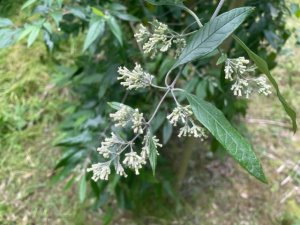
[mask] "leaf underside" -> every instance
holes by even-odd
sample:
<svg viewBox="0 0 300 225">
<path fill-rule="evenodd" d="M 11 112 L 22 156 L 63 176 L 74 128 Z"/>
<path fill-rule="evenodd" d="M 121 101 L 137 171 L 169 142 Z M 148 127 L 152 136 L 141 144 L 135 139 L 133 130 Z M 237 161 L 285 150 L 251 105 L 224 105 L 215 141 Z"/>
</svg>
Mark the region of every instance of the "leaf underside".
<svg viewBox="0 0 300 225">
<path fill-rule="evenodd" d="M 206 24 L 194 35 L 192 39 L 187 45 L 171 69 L 174 69 L 179 66 L 199 58 L 203 57 L 212 52 L 219 46 L 221 45 L 223 41 L 235 31 L 245 19 L 254 9 L 251 7 L 244 7 L 240 8 L 237 8 L 224 13 L 217 17 L 213 19 Z"/>
<path fill-rule="evenodd" d="M 225 117 L 222 112 L 210 103 L 198 98 L 191 94 L 186 93 L 186 96 L 189 102 L 192 107 L 193 112 L 198 121 L 203 124 L 225 149 L 236 161 L 252 175 L 261 181 L 265 183 L 267 182 L 261 165 L 248 141 L 243 137 L 240 134 L 228 121 Z"/>
</svg>

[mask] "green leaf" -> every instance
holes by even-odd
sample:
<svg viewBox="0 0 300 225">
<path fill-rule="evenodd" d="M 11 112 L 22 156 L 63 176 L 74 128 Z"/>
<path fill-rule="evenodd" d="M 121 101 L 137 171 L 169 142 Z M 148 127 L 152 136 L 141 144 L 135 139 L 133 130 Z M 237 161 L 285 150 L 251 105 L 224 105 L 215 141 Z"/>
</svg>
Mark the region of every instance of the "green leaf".
<svg viewBox="0 0 300 225">
<path fill-rule="evenodd" d="M 155 174 L 155 173 L 157 162 L 157 149 L 153 140 L 153 136 L 151 131 L 149 130 L 147 134 L 148 141 L 149 153 L 149 159 L 150 163 L 153 173 L 154 176 Z"/>
<path fill-rule="evenodd" d="M 25 2 L 22 7 L 21 10 L 23 10 L 36 2 L 38 0 L 29 0 Z"/>
<path fill-rule="evenodd" d="M 232 157 L 244 168 L 252 175 L 261 181 L 265 183 L 267 182 L 261 165 L 248 141 L 242 137 L 240 133 L 230 124 L 221 111 L 214 106 L 208 102 L 198 98 L 196 96 L 186 93 L 186 96 L 192 108 L 194 114 L 197 119 L 203 126 L 207 128 L 210 132 L 219 142 Z"/>
<path fill-rule="evenodd" d="M 0 29 L 2 27 L 6 27 L 13 26 L 14 25 L 12 21 L 6 18 L 0 18 Z"/>
<path fill-rule="evenodd" d="M 173 127 L 169 121 L 168 120 L 164 123 L 163 130 L 163 144 L 166 144 L 170 139 L 173 131 Z"/>
<path fill-rule="evenodd" d="M 86 16 L 84 12 L 84 8 L 80 7 L 71 7 L 68 9 L 70 13 L 79 18 L 83 20 L 87 19 L 86 18 Z"/>
<path fill-rule="evenodd" d="M 145 0 L 149 3 L 155 5 L 183 5 L 183 0 Z"/>
<path fill-rule="evenodd" d="M 280 92 L 278 85 L 276 81 L 271 74 L 267 64 L 264 59 L 263 59 L 246 46 L 246 44 L 235 35 L 233 35 L 233 37 L 245 51 L 246 51 L 250 58 L 255 64 L 260 71 L 266 75 L 276 91 L 276 93 L 280 101 L 286 112 L 290 118 L 290 120 L 291 118 L 294 134 L 297 130 L 296 112 L 289 106 L 285 99 Z"/>
<path fill-rule="evenodd" d="M 107 102 L 108 105 L 112 108 L 116 110 L 120 110 L 124 105 L 124 104 L 117 102 Z M 130 106 L 125 105 L 128 107 Z"/>
<path fill-rule="evenodd" d="M 84 175 L 83 175 L 79 183 L 79 199 L 81 203 L 83 203 L 85 199 L 86 195 L 87 184 L 86 180 L 86 176 Z"/>
<path fill-rule="evenodd" d="M 89 29 L 84 43 L 83 51 L 87 50 L 96 39 L 100 37 L 103 33 L 105 28 L 105 23 L 103 19 L 99 17 L 96 18 L 91 20 Z"/>
<path fill-rule="evenodd" d="M 35 41 L 38 37 L 39 34 L 41 30 L 41 27 L 39 26 L 33 26 L 30 34 L 27 41 L 27 47 L 30 47 Z"/>
<path fill-rule="evenodd" d="M 225 62 L 227 58 L 227 54 L 226 53 L 222 53 L 218 60 L 217 61 L 216 65 L 219 65 Z"/>
<path fill-rule="evenodd" d="M 120 11 L 116 12 L 112 11 L 111 14 L 120 19 L 125 21 L 136 22 L 140 21 L 139 18 L 136 17 L 132 15 L 127 13 L 119 12 Z"/>
<path fill-rule="evenodd" d="M 59 11 L 53 11 L 55 12 L 51 12 L 50 15 L 53 19 L 54 20 L 57 27 L 59 27 L 61 20 L 62 22 L 63 17 L 63 13 Z"/>
<path fill-rule="evenodd" d="M 253 7 L 243 7 L 241 8 L 237 8 L 224 13 L 217 17 L 211 20 L 207 23 L 194 35 L 192 39 L 187 45 L 171 69 L 174 69 L 179 66 L 199 58 L 203 57 L 212 52 L 230 35 L 236 30 L 249 14 L 253 11 Z"/>
<path fill-rule="evenodd" d="M 122 31 L 120 27 L 120 26 L 115 18 L 111 16 L 110 15 L 107 19 L 108 25 L 110 29 L 119 42 L 121 46 L 123 45 L 122 36 Z"/>
<path fill-rule="evenodd" d="M 95 7 L 92 7 L 92 12 L 96 15 L 100 17 L 104 17 L 105 15 L 101 10 Z"/>
</svg>

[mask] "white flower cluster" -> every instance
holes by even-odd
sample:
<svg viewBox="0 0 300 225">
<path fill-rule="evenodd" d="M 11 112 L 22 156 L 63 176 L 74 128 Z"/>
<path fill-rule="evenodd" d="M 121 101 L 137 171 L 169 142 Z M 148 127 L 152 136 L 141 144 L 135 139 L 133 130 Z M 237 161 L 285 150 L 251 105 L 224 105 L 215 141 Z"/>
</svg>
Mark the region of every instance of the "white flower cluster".
<svg viewBox="0 0 300 225">
<path fill-rule="evenodd" d="M 102 163 L 97 163 L 92 165 L 87 171 L 92 171 L 93 175 L 92 179 L 96 181 L 100 179 L 103 180 L 107 180 L 111 172 L 110 166 L 113 163 L 116 173 L 121 176 L 127 177 L 123 166 L 126 166 L 131 169 L 135 171 L 136 175 L 138 175 L 140 170 L 146 163 L 146 161 L 149 157 L 150 151 L 154 149 L 158 155 L 157 148 L 162 146 L 156 136 L 152 136 L 149 128 L 143 139 L 142 146 L 140 153 L 134 151 L 133 146 L 134 145 L 133 141 L 125 141 L 114 133 L 111 133 L 111 137 L 106 137 L 102 143 L 101 142 L 101 147 L 97 148 L 98 153 L 103 156 L 103 158 L 109 159 L 109 161 Z M 145 120 L 142 113 L 139 113 L 139 109 L 133 109 L 126 105 L 120 104 L 120 109 L 116 112 L 109 115 L 117 125 L 123 127 L 130 123 L 132 124 L 132 129 L 134 133 L 138 136 L 143 134 L 144 130 Z M 125 159 L 121 162 L 120 160 L 121 154 L 130 147 L 130 152 L 125 154 Z"/>
<path fill-rule="evenodd" d="M 127 106 L 123 104 L 121 104 L 121 109 L 114 113 L 109 114 L 114 123 L 115 121 L 115 126 L 125 127 L 131 119 L 132 114 L 133 110 L 132 108 Z"/>
<path fill-rule="evenodd" d="M 136 63 L 135 68 L 131 71 L 129 70 L 125 67 L 119 67 L 118 72 L 121 75 L 116 79 L 125 81 L 121 82 L 121 85 L 125 86 L 129 90 L 134 89 L 143 88 L 147 87 L 151 85 L 151 82 L 154 77 L 154 76 L 144 71 L 140 64 Z"/>
<path fill-rule="evenodd" d="M 116 112 L 115 113 L 111 113 L 110 116 L 115 123 L 116 127 L 117 126 L 125 127 L 127 124 L 132 123 L 132 128 L 135 134 L 143 134 L 143 126 L 145 122 L 145 120 L 143 116 L 143 113 L 139 113 L 139 110 L 137 109 L 133 109 L 128 106 L 121 104 L 121 108 Z"/>
<path fill-rule="evenodd" d="M 184 124 L 184 126 L 180 128 L 178 137 L 187 136 L 192 136 L 196 138 L 200 138 L 202 142 L 207 136 L 203 127 L 196 125 L 192 117 L 193 113 L 191 109 L 191 106 L 182 106 L 178 105 L 173 111 L 170 115 L 167 116 L 167 117 L 172 125 L 177 126 L 177 123 L 180 122 Z"/>
<path fill-rule="evenodd" d="M 113 133 L 111 133 L 111 137 L 104 138 L 106 139 L 101 143 L 101 147 L 97 148 L 98 153 L 104 157 L 105 158 L 110 158 L 111 154 L 113 154 L 117 152 L 119 146 L 121 146 L 125 144 L 125 142 L 119 137 L 118 137 Z"/>
<path fill-rule="evenodd" d="M 146 163 L 146 160 L 142 157 L 137 154 L 137 152 L 133 151 L 130 152 L 125 154 L 125 158 L 123 162 L 126 165 L 130 168 L 134 170 L 135 170 L 136 175 L 139 175 L 139 169 L 141 169 L 143 165 L 147 164 Z"/>
<path fill-rule="evenodd" d="M 135 35 L 136 41 L 143 44 L 143 50 L 146 54 L 150 54 L 151 58 L 154 58 L 158 51 L 162 52 L 166 52 L 167 51 L 171 48 L 172 44 L 176 44 L 176 57 L 178 56 L 186 45 L 186 41 L 179 35 L 175 35 L 174 32 L 169 29 L 167 25 L 160 22 L 156 20 L 155 20 L 151 23 L 153 32 L 151 33 L 145 26 L 141 25 L 140 26 L 138 31 Z"/>
<path fill-rule="evenodd" d="M 99 179 L 104 180 L 108 180 L 108 176 L 109 176 L 111 172 L 110 165 L 107 163 L 96 163 L 98 164 L 93 164 L 92 167 L 87 169 L 87 173 L 88 172 L 92 171 L 93 173 L 92 179 L 95 181 L 98 181 Z"/>
<path fill-rule="evenodd" d="M 265 77 L 261 76 L 257 78 L 253 77 L 255 73 L 256 67 L 250 64 L 250 61 L 242 57 L 231 59 L 227 57 L 225 64 L 224 73 L 225 71 L 225 78 L 231 81 L 235 81 L 231 88 L 235 96 L 241 96 L 245 95 L 247 99 L 252 93 L 256 91 L 257 93 L 267 95 L 271 94 L 271 86 L 267 83 L 267 79 Z"/>
</svg>

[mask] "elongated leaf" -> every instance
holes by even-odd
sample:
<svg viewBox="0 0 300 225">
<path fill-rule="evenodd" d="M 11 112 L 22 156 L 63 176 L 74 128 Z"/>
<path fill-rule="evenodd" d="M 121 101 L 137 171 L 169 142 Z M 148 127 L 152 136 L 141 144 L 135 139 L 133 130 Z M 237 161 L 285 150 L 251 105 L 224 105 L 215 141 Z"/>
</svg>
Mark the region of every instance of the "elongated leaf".
<svg viewBox="0 0 300 225">
<path fill-rule="evenodd" d="M 203 57 L 212 52 L 220 45 L 221 45 L 224 40 L 236 30 L 249 14 L 253 11 L 253 7 L 244 7 L 240 8 L 237 8 L 224 13 L 217 17 L 211 20 L 206 24 L 194 35 L 192 39 L 187 45 L 175 63 L 172 68 L 173 69 L 188 62 L 195 60 L 195 59 Z"/>
<path fill-rule="evenodd" d="M 297 130 L 296 112 L 289 106 L 285 99 L 280 92 L 278 85 L 276 81 L 271 74 L 267 64 L 264 59 L 263 59 L 246 46 L 246 44 L 239 39 L 236 35 L 233 35 L 233 37 L 245 51 L 246 51 L 250 58 L 255 64 L 260 71 L 266 75 L 276 91 L 276 93 L 286 112 L 289 116 L 292 122 L 292 123 L 294 134 Z"/>
<path fill-rule="evenodd" d="M 86 177 L 84 176 L 83 175 L 79 183 L 79 199 L 81 203 L 84 202 L 86 195 L 86 187 L 87 189 Z"/>
<path fill-rule="evenodd" d="M 39 34 L 41 30 L 41 27 L 39 26 L 33 26 L 32 30 L 28 38 L 27 42 L 27 46 L 30 47 L 38 37 Z"/>
<path fill-rule="evenodd" d="M 157 162 L 157 149 L 153 140 L 153 136 L 151 132 L 152 131 L 147 131 L 149 132 L 148 135 L 149 152 L 149 159 L 150 163 L 153 173 L 154 176 L 155 174 Z"/>
<path fill-rule="evenodd" d="M 105 15 L 101 10 L 95 7 L 92 7 L 92 12 L 96 15 L 100 17 L 104 17 Z"/>
<path fill-rule="evenodd" d="M 0 18 L 0 29 L 2 27 L 6 27 L 13 26 L 14 25 L 12 21 L 6 18 Z"/>
<path fill-rule="evenodd" d="M 166 121 L 163 127 L 163 144 L 166 144 L 170 139 L 173 131 L 173 127 L 171 123 L 168 121 Z"/>
<path fill-rule="evenodd" d="M 103 19 L 99 17 L 95 18 L 97 19 L 91 20 L 90 25 L 90 27 L 84 43 L 83 51 L 87 50 L 94 41 L 103 34 L 105 27 L 105 23 Z"/>
<path fill-rule="evenodd" d="M 29 0 L 25 2 L 22 7 L 21 10 L 23 10 L 36 2 L 38 0 Z"/>
<path fill-rule="evenodd" d="M 123 45 L 122 36 L 122 31 L 120 27 L 120 26 L 115 18 L 111 16 L 109 16 L 107 20 L 108 24 L 109 27 L 112 32 L 119 42 L 121 46 Z"/>
<path fill-rule="evenodd" d="M 186 93 L 186 96 L 192 108 L 194 114 L 197 119 L 200 123 L 204 125 L 219 142 L 232 157 L 244 168 L 252 175 L 261 181 L 266 183 L 266 179 L 261 165 L 248 141 L 242 137 L 236 129 L 230 124 L 221 111 L 211 104 L 210 103 L 196 97 L 196 96 Z"/>
<path fill-rule="evenodd" d="M 183 0 L 145 0 L 151 4 L 156 5 L 183 5 Z"/>
</svg>

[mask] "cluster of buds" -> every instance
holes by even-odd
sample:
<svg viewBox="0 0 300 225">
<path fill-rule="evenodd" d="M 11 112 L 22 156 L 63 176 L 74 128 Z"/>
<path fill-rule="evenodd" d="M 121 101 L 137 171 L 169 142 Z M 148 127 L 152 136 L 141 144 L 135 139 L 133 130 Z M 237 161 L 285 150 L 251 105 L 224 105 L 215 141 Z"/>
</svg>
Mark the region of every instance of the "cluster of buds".
<svg viewBox="0 0 300 225">
<path fill-rule="evenodd" d="M 271 86 L 267 83 L 267 79 L 263 76 L 257 77 L 259 78 L 254 77 L 256 68 L 256 66 L 252 65 L 251 66 L 251 62 L 243 57 L 233 59 L 227 58 L 225 64 L 224 73 L 225 71 L 225 79 L 227 79 L 234 82 L 231 88 L 235 96 L 241 96 L 245 95 L 248 99 L 252 93 L 256 91 L 257 93 L 267 95 L 271 94 Z"/>
<path fill-rule="evenodd" d="M 87 171 L 92 171 L 93 175 L 92 179 L 96 181 L 100 179 L 103 180 L 107 180 L 111 172 L 110 166 L 113 164 L 116 172 L 119 176 L 127 177 L 127 174 L 125 173 L 124 166 L 134 170 L 136 175 L 138 175 L 141 168 L 146 164 L 146 160 L 149 159 L 150 151 L 155 151 L 155 154 L 158 154 L 157 147 L 162 147 L 157 138 L 151 134 L 150 128 L 149 128 L 145 135 L 142 143 L 143 147 L 141 149 L 139 153 L 133 149 L 134 144 L 133 141 L 126 141 L 121 138 L 117 134 L 112 133 L 110 137 L 105 138 L 103 142 L 101 143 L 101 147 L 97 148 L 98 153 L 103 156 L 104 159 L 109 159 L 109 161 L 102 163 L 97 163 L 92 165 Z M 120 108 L 114 113 L 111 113 L 110 116 L 117 126 L 124 127 L 128 124 L 132 124 L 131 128 L 136 135 L 136 137 L 142 135 L 145 128 L 145 120 L 142 113 L 139 113 L 139 109 L 133 109 L 130 107 L 123 104 L 119 104 Z M 130 152 L 124 154 L 124 159 L 125 160 L 121 161 L 121 154 L 130 147 Z"/>
<path fill-rule="evenodd" d="M 141 24 L 138 31 L 135 35 L 136 40 L 144 46 L 142 46 L 144 53 L 149 54 L 153 59 L 157 53 L 160 52 L 167 52 L 172 46 L 174 44 L 176 48 L 175 55 L 175 57 L 178 57 L 183 49 L 186 45 L 186 41 L 180 35 L 175 33 L 174 31 L 170 30 L 168 26 L 156 20 L 155 20 L 151 23 L 152 27 L 152 32 L 149 31 L 146 27 Z"/>
<path fill-rule="evenodd" d="M 137 134 L 143 134 L 143 125 L 145 124 L 145 120 L 143 116 L 143 113 L 140 113 L 138 109 L 133 109 L 130 107 L 123 104 L 120 104 L 120 109 L 114 113 L 111 113 L 110 116 L 117 127 L 118 126 L 124 127 L 127 125 L 131 123 L 132 125 L 133 132 Z"/>
<path fill-rule="evenodd" d="M 144 71 L 140 64 L 136 63 L 135 68 L 131 71 L 126 68 L 127 67 L 119 67 L 118 72 L 120 76 L 116 79 L 125 81 L 121 82 L 121 85 L 125 86 L 129 90 L 134 89 L 143 88 L 147 87 L 151 85 L 151 82 L 154 77 L 154 76 Z"/>
<path fill-rule="evenodd" d="M 180 122 L 184 125 L 181 127 L 179 133 L 178 137 L 187 136 L 192 136 L 196 138 L 201 138 L 199 139 L 203 141 L 207 136 L 203 127 L 201 127 L 195 124 L 193 117 L 192 119 L 193 113 L 191 109 L 191 106 L 184 106 L 178 105 L 173 111 L 171 114 L 167 116 L 167 118 L 170 122 L 172 125 L 177 126 L 177 123 Z"/>
<path fill-rule="evenodd" d="M 108 180 L 108 178 L 111 172 L 110 165 L 110 164 L 106 163 L 101 163 L 93 164 L 92 167 L 87 169 L 87 173 L 88 172 L 92 171 L 93 173 L 92 179 L 95 181 L 98 181 L 99 179 L 104 180 Z"/>
</svg>

